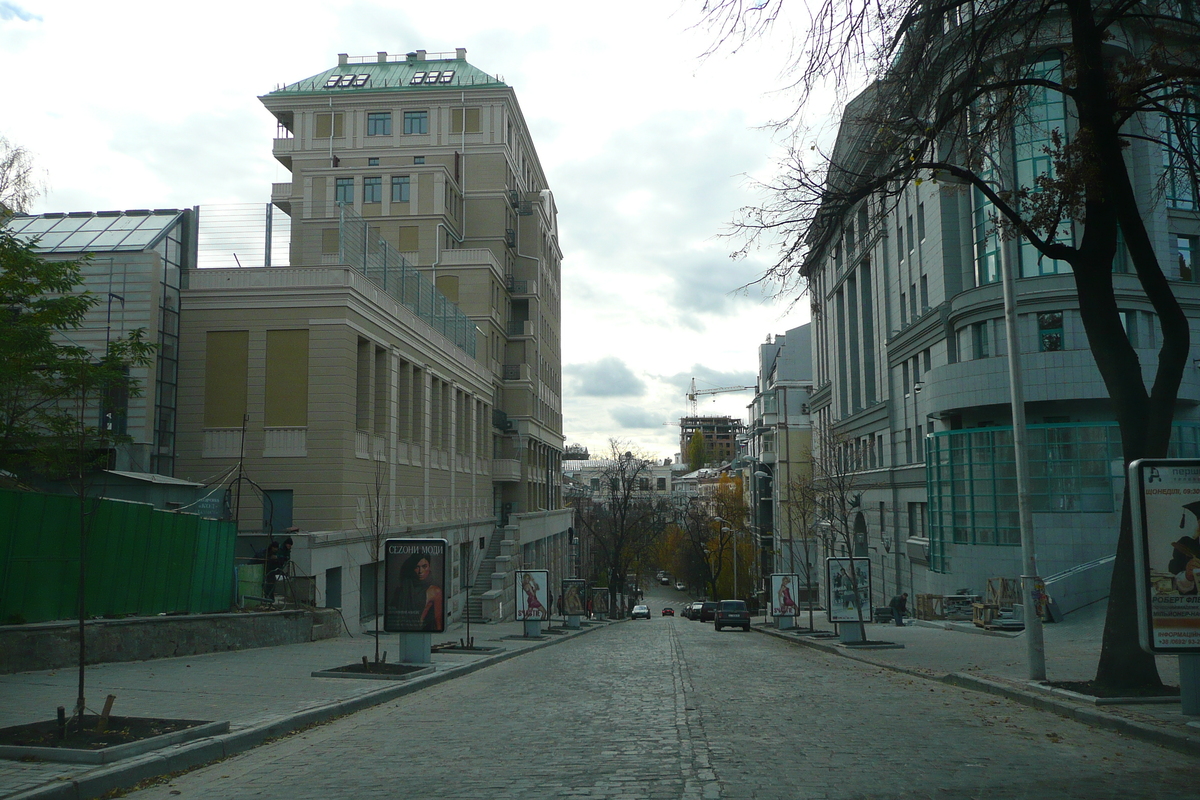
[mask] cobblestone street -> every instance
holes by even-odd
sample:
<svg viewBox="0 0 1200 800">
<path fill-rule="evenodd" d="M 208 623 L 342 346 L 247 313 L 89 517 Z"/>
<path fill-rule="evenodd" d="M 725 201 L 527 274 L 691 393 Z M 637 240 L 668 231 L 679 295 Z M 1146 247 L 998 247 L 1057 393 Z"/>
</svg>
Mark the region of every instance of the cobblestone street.
<svg viewBox="0 0 1200 800">
<path fill-rule="evenodd" d="M 860 798 L 1111 798 L 1193 796 L 1198 764 L 1195 758 L 1009 702 L 798 647 L 762 635 L 732 631 L 716 633 L 710 624 L 657 616 L 649 621 L 624 622 L 283 739 L 128 796 L 139 799 L 285 797 L 292 800 L 381 797 L 442 798 Z"/>
</svg>

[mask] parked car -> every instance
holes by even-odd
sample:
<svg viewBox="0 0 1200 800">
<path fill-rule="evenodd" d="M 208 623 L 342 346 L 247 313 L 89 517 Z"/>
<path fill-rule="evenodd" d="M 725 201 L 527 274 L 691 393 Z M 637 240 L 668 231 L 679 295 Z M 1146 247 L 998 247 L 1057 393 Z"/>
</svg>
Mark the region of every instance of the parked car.
<svg viewBox="0 0 1200 800">
<path fill-rule="evenodd" d="M 660 584 L 669 586 L 671 583 L 671 578 L 666 575 L 660 577 Z"/>
<path fill-rule="evenodd" d="M 674 616 L 675 612 L 673 608 L 668 606 L 663 608 L 661 612 L 661 616 Z"/>
<path fill-rule="evenodd" d="M 717 606 L 717 602 L 713 601 L 706 601 L 701 604 L 698 619 L 702 622 L 714 621 Z"/>
<path fill-rule="evenodd" d="M 739 600 L 723 600 L 716 604 L 713 621 L 716 630 L 720 631 L 724 627 L 740 627 L 745 631 L 750 631 L 750 615 L 745 601 Z"/>
<path fill-rule="evenodd" d="M 646 605 L 635 605 L 631 614 L 631 619 L 643 618 L 648 620 L 651 617 L 649 607 Z"/>
<path fill-rule="evenodd" d="M 702 601 L 695 601 L 689 607 L 689 611 L 688 618 L 692 620 L 698 620 L 700 617 L 700 613 L 704 604 Z"/>
<path fill-rule="evenodd" d="M 675 583 L 674 588 L 678 591 L 686 591 L 686 585 L 683 581 L 679 581 Z"/>
</svg>

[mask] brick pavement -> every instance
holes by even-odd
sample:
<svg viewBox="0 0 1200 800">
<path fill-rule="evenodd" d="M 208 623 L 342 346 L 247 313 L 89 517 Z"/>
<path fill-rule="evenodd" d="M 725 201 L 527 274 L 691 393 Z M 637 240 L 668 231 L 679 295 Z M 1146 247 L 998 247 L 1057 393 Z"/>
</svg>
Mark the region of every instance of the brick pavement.
<svg viewBox="0 0 1200 800">
<path fill-rule="evenodd" d="M 592 636 L 552 638 L 534 643 L 506 641 L 520 626 L 475 626 L 476 643 L 508 647 L 505 657 L 533 647 L 555 646 L 467 676 L 467 670 L 488 660 L 463 654 L 436 656 L 439 679 L 456 678 L 402 702 L 445 702 L 444 695 L 458 691 L 475 699 L 452 717 L 460 723 L 440 741 L 450 749 L 478 719 L 511 719 L 519 727 L 501 737 L 504 745 L 471 744 L 499 762 L 526 736 L 537 752 L 568 752 L 584 763 L 609 765 L 601 772 L 569 773 L 570 781 L 535 767 L 533 788 L 553 786 L 571 796 L 624 796 L 626 786 L 639 785 L 650 775 L 671 775 L 654 797 L 771 796 L 769 780 L 758 795 L 733 794 L 721 775 L 738 775 L 737 785 L 756 785 L 762 775 L 742 775 L 737 764 L 793 758 L 780 743 L 784 736 L 752 721 L 754 715 L 739 713 L 712 729 L 726 715 L 720 704 L 699 703 L 711 693 L 734 707 L 758 702 L 723 695 L 718 665 L 737 660 L 741 650 L 778 652 L 769 666 L 742 670 L 725 680 L 774 687 L 765 696 L 788 695 L 798 662 L 808 667 L 811 653 L 768 637 L 726 632 L 713 639 L 711 625 L 658 618 L 590 630 L 601 653 L 592 653 Z M 220 747 L 202 751 L 207 757 L 244 750 L 273 735 L 359 707 L 386 702 L 392 689 L 370 681 L 311 678 L 312 669 L 348 663 L 374 651 L 370 640 L 344 638 L 309 644 L 89 668 L 89 698 L 118 694 L 117 713 L 227 719 L 233 724 Z M 915 626 L 902 629 L 871 627 L 871 637 L 904 641 L 905 649 L 855 654 L 872 662 L 851 667 L 865 672 L 909 687 L 922 683 L 889 670 L 902 669 L 938 677 L 954 671 L 995 683 L 1023 702 L 1024 640 Z M 119 785 L 132 777 L 160 774 L 177 763 L 156 756 L 101 769 L 0 761 L 0 797 L 78 797 L 73 786 Z M 0 726 L 43 717 L 74 699 L 75 672 L 67 670 L 0 677 Z M 1067 623 L 1046 627 L 1047 659 L 1051 679 L 1090 678 L 1098 648 L 1102 610 L 1070 616 Z M 1066 713 L 1113 715 L 1142 724 L 1133 734 L 1169 733 L 1177 747 L 1192 732 L 1176 706 L 1102 710 L 1063 700 Z M 528 715 L 506 690 L 495 692 L 495 685 L 522 687 L 535 672 L 538 689 L 558 702 L 580 702 L 570 716 L 596 719 L 593 727 L 572 727 L 552 714 Z M 839 713 L 825 708 L 815 719 L 798 706 L 775 722 L 779 730 L 815 725 L 825 732 Z M 823 752 L 803 756 L 809 768 L 854 769 L 854 758 Z M 320 739 L 331 724 L 259 749 L 274 751 L 290 742 Z M 812 673 L 817 685 L 845 672 L 854 661 L 834 658 L 838 670 Z M 690 657 L 700 646 L 737 648 L 725 658 Z M 615 647 L 635 641 L 639 650 L 617 661 L 599 644 Z M 640 684 L 647 669 L 650 697 L 628 697 L 627 684 Z M 1010 702 L 952 689 L 977 704 Z M 474 788 L 486 791 L 497 778 L 491 773 L 477 777 Z M 560 685 L 588 686 L 588 692 L 560 696 Z M 355 730 L 380 708 L 350 717 Z M 873 749 L 871 737 L 855 736 L 855 748 Z M 510 774 L 500 783 L 509 788 L 526 785 Z M 555 666 L 521 667 L 537 657 Z M 1174 659 L 1167 659 L 1162 674 L 1171 681 Z M 891 722 L 910 725 L 913 715 L 905 713 Z M 187 746 L 169 750 L 168 757 L 187 755 Z M 636 742 L 620 738 L 630 729 L 639 731 Z M 776 707 L 768 701 L 756 714 L 774 713 Z M 935 695 L 952 688 L 933 685 Z M 655 615 L 663 602 L 651 599 Z M 823 797 L 821 786 L 805 786 Z"/>
<path fill-rule="evenodd" d="M 713 631 L 712 626 L 686 620 L 657 618 L 615 626 L 515 659 L 217 763 L 129 796 L 134 800 L 217 797 L 235 800 L 283 795 L 295 800 L 324 800 L 331 797 L 546 798 L 816 798 L 907 797 L 962 798 L 1128 798 L 1191 795 L 1198 760 L 1004 699 L 937 683 L 754 634 Z"/>
</svg>

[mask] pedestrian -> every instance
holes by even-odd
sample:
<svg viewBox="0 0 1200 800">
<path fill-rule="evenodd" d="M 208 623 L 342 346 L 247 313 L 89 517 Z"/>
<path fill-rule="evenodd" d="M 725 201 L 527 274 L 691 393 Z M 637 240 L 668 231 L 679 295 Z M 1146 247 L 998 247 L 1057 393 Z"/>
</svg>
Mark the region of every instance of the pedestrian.
<svg viewBox="0 0 1200 800">
<path fill-rule="evenodd" d="M 908 593 L 902 593 L 893 597 L 889 603 L 889 606 L 892 610 L 896 626 L 900 627 L 904 626 L 903 618 L 907 611 L 907 603 Z"/>
</svg>

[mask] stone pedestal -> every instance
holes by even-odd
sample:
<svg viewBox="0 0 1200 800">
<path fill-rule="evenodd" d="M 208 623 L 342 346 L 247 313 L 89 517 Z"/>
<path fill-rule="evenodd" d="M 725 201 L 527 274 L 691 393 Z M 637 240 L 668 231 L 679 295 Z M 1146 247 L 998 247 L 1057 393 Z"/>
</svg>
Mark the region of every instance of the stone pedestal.
<svg viewBox="0 0 1200 800">
<path fill-rule="evenodd" d="M 399 633 L 401 663 L 431 663 L 431 634 L 427 633 Z"/>
<path fill-rule="evenodd" d="M 571 615 L 567 617 L 566 627 L 570 629 L 581 629 L 581 617 L 578 615 Z"/>
<path fill-rule="evenodd" d="M 781 616 L 777 614 L 774 618 L 776 628 L 780 630 L 789 630 L 795 628 L 795 617 L 791 615 Z"/>
<path fill-rule="evenodd" d="M 524 637 L 537 637 L 541 635 L 541 624 L 540 620 L 524 620 Z"/>
<path fill-rule="evenodd" d="M 865 631 L 865 627 L 862 623 L 854 622 L 845 622 L 838 625 L 839 638 L 842 643 L 857 643 L 866 641 Z"/>
<path fill-rule="evenodd" d="M 1181 703 L 1181 714 L 1195 716 L 1200 715 L 1200 654 L 1182 654 L 1178 656 Z"/>
</svg>

